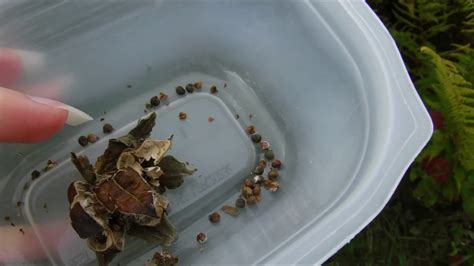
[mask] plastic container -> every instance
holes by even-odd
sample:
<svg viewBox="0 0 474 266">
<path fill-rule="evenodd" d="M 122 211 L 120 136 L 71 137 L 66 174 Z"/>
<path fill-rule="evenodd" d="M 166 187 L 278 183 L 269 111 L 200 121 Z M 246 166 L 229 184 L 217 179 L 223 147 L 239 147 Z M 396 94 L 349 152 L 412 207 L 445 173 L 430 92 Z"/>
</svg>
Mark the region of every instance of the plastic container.
<svg viewBox="0 0 474 266">
<path fill-rule="evenodd" d="M 69 183 L 80 178 L 69 160 L 69 151 L 86 154 L 94 161 L 105 147 L 108 139 L 128 131 L 144 113 L 144 105 L 151 96 L 164 92 L 170 95 L 169 104 L 157 108 L 158 118 L 153 137 L 165 138 L 174 133 L 173 154 L 198 168 L 198 172 L 179 189 L 167 192 L 171 202 L 170 218 L 179 228 L 179 238 L 171 248 L 183 264 L 307 264 L 322 263 L 351 239 L 382 210 L 409 165 L 427 142 L 432 132 L 430 119 L 411 82 L 395 45 L 387 31 L 365 3 L 348 1 L 342 3 L 309 1 L 177 1 L 66 1 L 37 1 L 29 3 L 9 1 L 0 3 L 0 45 L 42 53 L 45 62 L 41 69 L 25 75 L 19 89 L 54 80 L 59 87 L 25 91 L 36 96 L 52 97 L 82 109 L 97 119 L 77 128 L 67 127 L 49 141 L 35 145 L 0 145 L 0 181 L 1 217 L 8 214 L 17 225 L 33 228 L 27 233 L 30 245 L 40 244 L 46 253 L 46 258 L 36 260 L 23 256 L 21 261 L 35 264 L 76 265 L 94 264 L 94 255 L 69 226 L 66 190 Z M 242 180 L 247 176 L 261 155 L 243 130 L 252 123 L 270 144 L 284 165 L 280 173 L 281 189 L 275 194 L 264 192 L 261 204 L 247 208 L 237 218 L 223 214 L 219 225 L 210 224 L 207 218 L 209 213 L 236 199 Z M 159 247 L 132 240 L 126 242 L 126 250 L 113 261 L 124 264 L 142 265 Z M 174 92 L 174 86 L 203 81 L 203 91 L 179 98 Z M 58 166 L 24 187 L 34 169 L 41 169 L 48 159 L 58 161 Z M 78 136 L 92 132 L 99 135 L 100 141 L 83 149 L 77 142 Z M 204 231 L 210 240 L 203 246 L 196 244 L 195 235 Z M 104 122 L 110 122 L 117 130 L 106 136 L 100 132 Z M 208 93 L 210 85 L 216 85 L 219 91 L 215 96 Z M 187 121 L 177 120 L 180 111 L 188 113 Z M 53 225 L 53 233 L 41 229 Z M 216 120 L 207 122 L 210 115 Z M 17 201 L 25 203 L 17 208 Z"/>
</svg>

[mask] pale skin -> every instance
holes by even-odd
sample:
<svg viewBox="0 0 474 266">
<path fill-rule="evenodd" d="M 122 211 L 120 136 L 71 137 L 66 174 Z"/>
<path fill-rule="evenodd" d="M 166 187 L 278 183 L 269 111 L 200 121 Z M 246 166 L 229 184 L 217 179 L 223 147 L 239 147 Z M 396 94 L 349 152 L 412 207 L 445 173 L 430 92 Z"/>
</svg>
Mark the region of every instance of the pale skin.
<svg viewBox="0 0 474 266">
<path fill-rule="evenodd" d="M 15 84 L 21 75 L 23 64 L 21 57 L 16 54 L 15 50 L 7 49 L 0 49 L 0 143 L 36 143 L 50 138 L 63 127 L 68 115 L 67 111 L 62 109 L 35 102 L 25 95 L 14 90 Z M 13 263 L 23 259 L 32 260 L 40 259 L 45 256 L 43 249 L 36 240 L 31 228 L 23 225 L 16 225 L 15 227 L 11 226 L 0 227 L 0 264 L 5 263 Z M 59 232 L 59 224 L 50 224 L 37 228 L 42 231 L 42 235 L 50 236 L 51 241 L 44 244 L 52 247 L 57 245 L 53 240 L 58 238 L 54 236 Z M 25 233 L 23 234 L 18 231 L 20 227 Z"/>
</svg>

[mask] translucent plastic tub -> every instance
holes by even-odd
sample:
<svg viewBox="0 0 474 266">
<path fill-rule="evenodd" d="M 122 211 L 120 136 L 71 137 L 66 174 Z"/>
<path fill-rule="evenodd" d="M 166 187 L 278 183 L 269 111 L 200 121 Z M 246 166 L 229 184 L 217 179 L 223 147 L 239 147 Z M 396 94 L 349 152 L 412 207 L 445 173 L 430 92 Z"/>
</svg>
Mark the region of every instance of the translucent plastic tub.
<svg viewBox="0 0 474 266">
<path fill-rule="evenodd" d="M 179 238 L 171 248 L 183 264 L 256 264 L 321 263 L 343 246 L 378 214 L 391 196 L 405 171 L 432 134 L 432 126 L 426 111 L 414 89 L 394 43 L 386 30 L 366 4 L 357 2 L 277 1 L 103 1 L 53 1 L 7 2 L 0 3 L 0 45 L 43 53 L 45 61 L 43 68 L 22 78 L 21 89 L 49 80 L 60 81 L 61 88 L 26 91 L 37 96 L 51 97 L 83 109 L 97 119 L 80 127 L 67 127 L 49 141 L 35 145 L 0 145 L 0 218 L 8 214 L 18 227 L 33 228 L 20 237 L 28 237 L 30 245 L 40 245 L 46 254 L 43 259 L 33 259 L 19 253 L 19 263 L 70 265 L 94 264 L 95 256 L 69 226 L 66 190 L 71 181 L 80 178 L 69 159 L 70 151 L 88 155 L 93 161 L 103 152 L 108 139 L 126 133 L 144 113 L 144 105 L 150 97 L 161 92 L 170 94 L 169 104 L 157 108 L 157 124 L 152 137 L 165 138 L 174 133 L 173 154 L 197 167 L 199 171 L 178 189 L 166 193 L 171 202 L 170 219 L 178 226 Z M 209 224 L 208 213 L 236 200 L 241 185 L 261 155 L 243 130 L 251 123 L 268 140 L 284 165 L 280 173 L 281 189 L 276 193 L 263 192 L 263 201 L 258 205 L 244 209 L 239 217 L 224 216 L 218 225 Z M 142 265 L 159 247 L 131 239 L 114 262 Z M 196 81 L 203 81 L 203 92 L 177 97 L 173 87 Z M 42 168 L 49 158 L 59 165 L 24 188 L 33 170 Z M 83 149 L 77 142 L 78 137 L 92 132 L 99 135 L 100 141 Z M 105 137 L 100 131 L 104 122 L 110 122 L 117 130 Z M 210 240 L 203 246 L 198 245 L 194 238 L 198 232 L 205 232 Z M 208 93 L 210 85 L 216 85 L 219 91 L 215 96 Z M 188 113 L 187 121 L 178 121 L 179 111 Z M 207 122 L 210 115 L 216 120 Z M 25 202 L 18 208 L 17 201 Z"/>
</svg>

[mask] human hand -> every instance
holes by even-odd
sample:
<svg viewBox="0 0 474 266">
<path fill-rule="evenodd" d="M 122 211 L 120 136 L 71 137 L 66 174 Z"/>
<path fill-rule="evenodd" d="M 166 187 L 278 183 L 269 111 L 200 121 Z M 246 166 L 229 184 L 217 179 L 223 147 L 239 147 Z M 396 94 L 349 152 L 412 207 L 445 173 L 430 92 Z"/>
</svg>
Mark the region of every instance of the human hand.
<svg viewBox="0 0 474 266">
<path fill-rule="evenodd" d="M 29 143 L 38 142 L 49 138 L 61 129 L 66 123 L 76 125 L 92 119 L 90 116 L 70 106 L 52 100 L 30 96 L 13 90 L 22 73 L 28 66 L 29 59 L 24 57 L 33 54 L 28 52 L 0 48 L 0 143 Z M 44 249 L 55 249 L 58 244 L 59 235 L 64 232 L 67 222 L 64 220 L 42 225 L 36 225 L 35 232 L 43 235 L 47 241 L 42 246 L 35 237 L 35 233 L 31 227 L 22 225 L 10 226 L 0 226 L 0 263 L 16 263 L 24 260 L 31 261 L 41 259 L 46 257 Z M 36 92 L 42 89 L 52 89 L 43 84 L 31 90 Z M 61 91 L 59 87 L 54 89 Z M 18 231 L 21 227 L 22 232 Z"/>
</svg>

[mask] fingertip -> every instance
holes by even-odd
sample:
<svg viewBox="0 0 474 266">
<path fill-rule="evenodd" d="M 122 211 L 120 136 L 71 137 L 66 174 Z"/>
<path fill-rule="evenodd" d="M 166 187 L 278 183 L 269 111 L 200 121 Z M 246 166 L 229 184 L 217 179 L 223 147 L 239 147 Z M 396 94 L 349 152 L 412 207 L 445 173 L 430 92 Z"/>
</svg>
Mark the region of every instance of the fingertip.
<svg viewBox="0 0 474 266">
<path fill-rule="evenodd" d="M 68 112 L 65 110 L 39 103 L 33 101 L 24 95 L 20 93 L 6 89 L 0 87 L 0 142 L 15 143 L 15 142 L 28 143 L 33 143 L 45 140 L 49 138 L 62 128 L 67 120 Z"/>
</svg>

